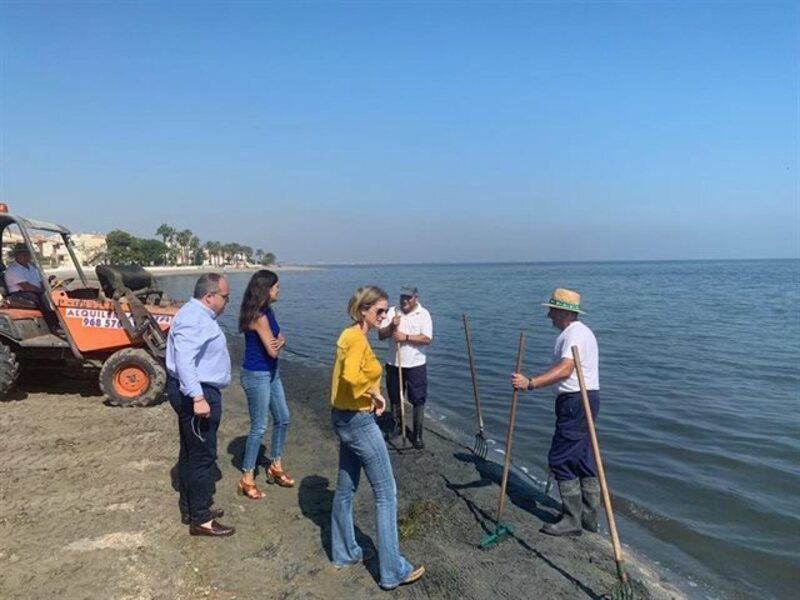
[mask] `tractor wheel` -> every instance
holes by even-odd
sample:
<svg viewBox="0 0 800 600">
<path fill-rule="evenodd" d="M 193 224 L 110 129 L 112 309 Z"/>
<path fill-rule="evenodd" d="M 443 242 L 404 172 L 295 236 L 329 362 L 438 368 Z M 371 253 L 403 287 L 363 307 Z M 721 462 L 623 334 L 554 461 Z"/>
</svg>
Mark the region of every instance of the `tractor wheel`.
<svg viewBox="0 0 800 600">
<path fill-rule="evenodd" d="M 19 366 L 15 353 L 6 345 L 0 342 L 0 397 L 4 397 L 11 389 L 17 380 L 19 373 Z"/>
<path fill-rule="evenodd" d="M 142 349 L 127 348 L 116 352 L 107 359 L 100 370 L 99 381 L 100 387 L 110 405 L 128 407 L 153 405 L 161 398 L 166 382 L 166 372 L 164 366 L 146 351 Z"/>
</svg>

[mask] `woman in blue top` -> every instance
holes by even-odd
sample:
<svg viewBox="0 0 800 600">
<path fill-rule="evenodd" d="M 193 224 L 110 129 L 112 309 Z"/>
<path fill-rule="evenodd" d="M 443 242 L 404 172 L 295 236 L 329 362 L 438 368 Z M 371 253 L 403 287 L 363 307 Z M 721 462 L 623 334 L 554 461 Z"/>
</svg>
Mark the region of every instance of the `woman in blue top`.
<svg viewBox="0 0 800 600">
<path fill-rule="evenodd" d="M 271 444 L 270 463 L 267 473 L 267 482 L 290 488 L 295 482 L 282 468 L 281 463 L 290 417 L 285 395 L 278 367 L 278 357 L 285 343 L 285 339 L 276 320 L 271 304 L 277 301 L 281 291 L 277 276 L 273 271 L 263 269 L 256 272 L 252 277 L 245 291 L 240 311 L 239 328 L 245 335 L 245 355 L 241 370 L 241 384 L 247 396 L 251 424 L 242 465 L 243 475 L 238 484 L 238 491 L 253 500 L 262 499 L 264 495 L 255 484 L 254 473 L 258 454 L 267 425 L 268 412 L 272 414 L 273 424 Z"/>
</svg>

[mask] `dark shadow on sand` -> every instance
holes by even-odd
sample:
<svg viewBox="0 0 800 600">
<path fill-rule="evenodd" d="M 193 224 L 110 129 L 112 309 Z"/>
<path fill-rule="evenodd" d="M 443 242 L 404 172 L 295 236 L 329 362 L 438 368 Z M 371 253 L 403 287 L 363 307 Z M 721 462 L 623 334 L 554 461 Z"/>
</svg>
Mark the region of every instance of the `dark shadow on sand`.
<svg viewBox="0 0 800 600">
<path fill-rule="evenodd" d="M 481 508 L 471 500 L 462 494 L 458 490 L 479 487 L 499 482 L 499 476 L 497 482 L 487 479 L 485 483 L 478 485 L 479 482 L 461 485 L 455 484 L 442 475 L 447 488 L 451 490 L 466 506 L 487 536 L 495 532 L 495 519 L 485 510 Z M 594 600 L 604 600 L 604 596 L 598 594 L 565 570 L 557 565 L 544 554 L 513 533 L 509 533 L 508 538 L 513 540 L 524 549 L 532 554 L 586 594 L 590 598 Z M 500 469 L 500 478 L 502 475 L 502 467 L 497 465 Z M 480 540 L 476 538 L 476 548 Z M 511 477 L 510 473 L 509 478 L 509 490 Z M 492 551 L 490 547 L 485 551 Z M 485 461 L 475 458 L 481 462 Z"/>
<path fill-rule="evenodd" d="M 555 522 L 560 512 L 560 504 L 552 498 L 539 491 L 529 482 L 523 479 L 510 469 L 507 487 L 507 495 L 510 501 L 516 506 L 535 516 L 545 523 Z M 448 487 L 454 491 L 489 486 L 495 484 L 499 487 L 502 481 L 503 465 L 482 459 L 473 454 L 465 452 L 457 452 L 452 456 L 461 462 L 473 465 L 478 473 L 479 479 L 472 482 L 461 484 L 448 484 Z"/>
<path fill-rule="evenodd" d="M 73 377 L 66 375 L 63 371 L 51 369 L 34 369 L 28 368 L 21 371 L 19 377 L 9 393 L 2 398 L 0 402 L 13 402 L 26 400 L 29 394 L 45 393 L 51 395 L 77 395 L 87 398 L 98 397 L 102 396 L 96 376 L 87 370 L 86 377 Z"/>
<path fill-rule="evenodd" d="M 166 393 L 162 393 L 156 400 L 149 404 L 145 407 L 136 407 L 136 409 L 147 408 L 157 406 L 165 402 L 168 402 L 168 398 Z M 109 407 L 127 409 L 132 407 L 123 407 L 110 403 L 107 399 L 103 401 L 104 405 Z M 103 393 L 98 392 L 99 396 Z"/>
<path fill-rule="evenodd" d="M 331 512 L 334 490 L 329 489 L 329 479 L 318 475 L 310 475 L 301 480 L 298 493 L 298 502 L 303 515 L 317 525 L 320 530 L 320 542 L 329 560 L 331 560 Z M 376 583 L 380 582 L 379 566 L 376 547 L 370 537 L 365 534 L 356 526 L 355 531 L 356 542 L 366 551 L 371 550 L 375 555 L 364 563 L 368 571 Z"/>
<path fill-rule="evenodd" d="M 228 445 L 227 450 L 230 457 L 231 463 L 237 470 L 241 471 L 242 467 L 246 443 L 247 439 L 247 435 L 233 438 Z M 265 446 L 261 443 L 256 460 L 256 468 L 254 473 L 257 477 L 259 471 L 259 467 L 268 467 L 270 463 L 265 454 Z"/>
</svg>

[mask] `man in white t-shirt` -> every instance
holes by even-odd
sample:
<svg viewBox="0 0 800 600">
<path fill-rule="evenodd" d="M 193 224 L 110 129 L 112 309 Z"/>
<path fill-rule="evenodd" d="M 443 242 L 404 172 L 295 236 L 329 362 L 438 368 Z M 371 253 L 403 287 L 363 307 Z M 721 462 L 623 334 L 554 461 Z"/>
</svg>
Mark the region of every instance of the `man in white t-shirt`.
<svg viewBox="0 0 800 600">
<path fill-rule="evenodd" d="M 548 317 L 561 332 L 556 341 L 552 365 L 547 371 L 531 378 L 519 373 L 512 374 L 512 386 L 519 390 L 535 389 L 548 386 L 555 386 L 556 427 L 548 457 L 549 466 L 557 481 L 562 501 L 562 517 L 557 523 L 543 525 L 542 532 L 555 536 L 580 535 L 583 529 L 596 533 L 598 527 L 597 512 L 600 502 L 600 487 L 572 351 L 573 345 L 578 347 L 593 417 L 596 419 L 599 409 L 599 357 L 597 341 L 591 329 L 578 320 L 581 313 L 581 294 L 571 290 L 556 288 L 549 302 L 542 304 L 549 307 Z"/>
<path fill-rule="evenodd" d="M 43 284 L 38 269 L 31 264 L 31 260 L 30 251 L 24 243 L 19 243 L 14 245 L 12 252 L 14 256 L 14 261 L 10 262 L 5 272 L 5 280 L 6 286 L 10 295 L 22 295 L 35 301 L 39 304 L 42 304 L 37 297 L 24 294 L 41 294 L 43 291 Z"/>
<path fill-rule="evenodd" d="M 13 248 L 14 261 L 10 262 L 4 273 L 5 284 L 9 293 L 7 297 L 11 300 L 15 298 L 22 299 L 41 310 L 44 319 L 52 332 L 62 335 L 62 330 L 57 316 L 44 300 L 44 288 L 39 271 L 31 262 L 30 251 L 25 243 L 16 243 Z"/>
<path fill-rule="evenodd" d="M 433 327 L 430 313 L 419 303 L 417 287 L 405 286 L 401 288 L 399 307 L 391 307 L 382 323 L 379 333 L 380 340 L 392 337 L 389 347 L 386 362 L 386 383 L 391 406 L 392 427 L 395 431 L 399 418 L 401 401 L 399 367 L 402 368 L 402 380 L 405 396 L 413 407 L 413 422 L 412 445 L 418 449 L 424 448 L 423 437 L 424 410 L 427 394 L 426 348 L 433 340 Z"/>
</svg>

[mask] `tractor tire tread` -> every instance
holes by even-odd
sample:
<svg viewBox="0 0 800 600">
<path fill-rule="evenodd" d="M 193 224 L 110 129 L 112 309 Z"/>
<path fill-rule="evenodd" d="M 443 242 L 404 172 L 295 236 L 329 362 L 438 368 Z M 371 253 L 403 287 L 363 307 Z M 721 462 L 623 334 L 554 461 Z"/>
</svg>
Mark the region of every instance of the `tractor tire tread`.
<svg viewBox="0 0 800 600">
<path fill-rule="evenodd" d="M 12 389 L 19 375 L 19 364 L 15 354 L 11 348 L 4 343 L 0 343 L 0 397 L 4 397 Z"/>
<path fill-rule="evenodd" d="M 118 351 L 107 358 L 100 370 L 99 377 L 99 385 L 109 404 L 113 406 L 124 407 L 144 407 L 156 404 L 161 397 L 165 388 L 167 376 L 165 368 L 162 363 L 142 348 L 127 348 Z M 129 364 L 136 364 L 145 368 L 150 376 L 150 384 L 145 393 L 135 397 L 124 397 L 115 393 L 113 382 L 114 373 L 123 366 Z"/>
</svg>

